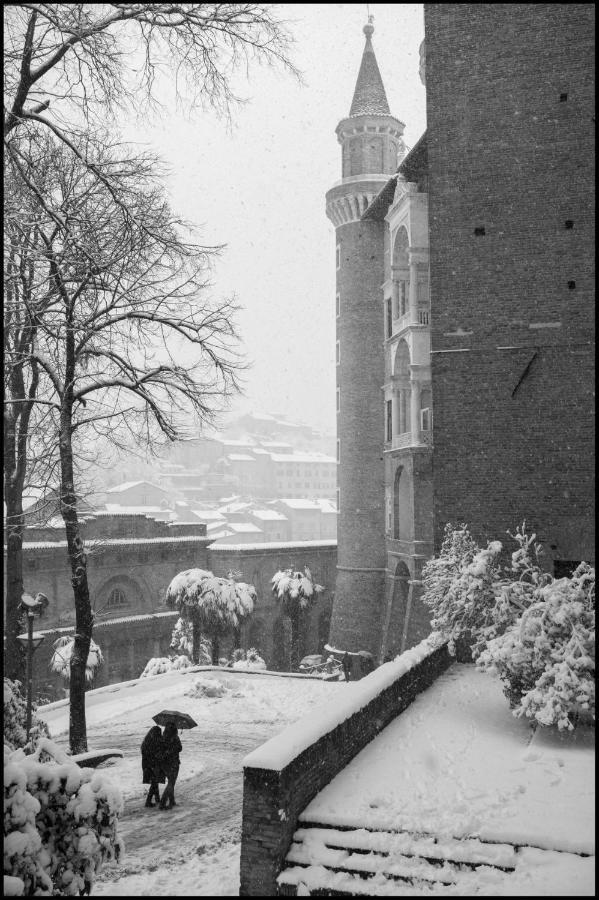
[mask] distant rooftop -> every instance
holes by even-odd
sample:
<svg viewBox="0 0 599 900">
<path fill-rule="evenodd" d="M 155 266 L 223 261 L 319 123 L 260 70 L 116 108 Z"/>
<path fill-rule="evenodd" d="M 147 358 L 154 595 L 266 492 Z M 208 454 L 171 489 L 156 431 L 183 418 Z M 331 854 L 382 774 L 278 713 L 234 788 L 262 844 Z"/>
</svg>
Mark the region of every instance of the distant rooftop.
<svg viewBox="0 0 599 900">
<path fill-rule="evenodd" d="M 283 514 L 275 510 L 267 509 L 258 509 L 251 512 L 255 518 L 265 521 L 287 521 L 287 517 Z"/>
<path fill-rule="evenodd" d="M 162 487 L 146 480 L 140 480 L 138 481 L 125 482 L 106 490 L 106 493 L 120 493 L 140 485 L 146 485 L 161 491 L 164 493 L 168 493 L 168 491 Z"/>
</svg>

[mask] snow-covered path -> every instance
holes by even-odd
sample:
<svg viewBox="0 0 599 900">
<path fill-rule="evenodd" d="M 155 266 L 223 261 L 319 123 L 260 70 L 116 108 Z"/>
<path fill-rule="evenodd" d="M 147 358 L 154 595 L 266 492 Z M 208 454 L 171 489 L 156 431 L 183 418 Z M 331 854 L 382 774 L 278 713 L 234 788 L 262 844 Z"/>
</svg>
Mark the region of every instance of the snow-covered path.
<svg viewBox="0 0 599 900">
<path fill-rule="evenodd" d="M 243 781 L 242 760 L 246 754 L 283 729 L 287 724 L 340 692 L 351 690 L 351 685 L 306 679 L 253 675 L 220 670 L 214 672 L 174 673 L 90 692 L 87 700 L 88 748 L 119 748 L 125 757 L 103 764 L 103 768 L 114 774 L 125 796 L 125 809 L 119 825 L 126 849 L 121 863 L 105 865 L 94 886 L 94 895 L 103 896 L 235 896 L 239 889 L 239 858 Z M 180 774 L 175 790 L 177 807 L 166 811 L 144 807 L 146 787 L 141 782 L 140 742 L 151 724 L 151 716 L 162 708 L 175 708 L 192 714 L 199 728 L 180 732 L 183 747 Z M 38 711 L 49 725 L 53 739 L 62 746 L 68 746 L 68 707 L 64 705 Z M 193 696 L 193 684 L 206 679 L 222 683 L 227 689 L 222 697 Z"/>
</svg>

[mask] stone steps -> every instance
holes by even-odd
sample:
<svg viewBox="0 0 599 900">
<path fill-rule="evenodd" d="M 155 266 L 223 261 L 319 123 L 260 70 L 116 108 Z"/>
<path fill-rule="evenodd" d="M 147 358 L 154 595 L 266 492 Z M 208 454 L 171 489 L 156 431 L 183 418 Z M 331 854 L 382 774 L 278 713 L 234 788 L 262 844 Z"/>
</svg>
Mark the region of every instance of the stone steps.
<svg viewBox="0 0 599 900">
<path fill-rule="evenodd" d="M 510 844 L 483 842 L 473 838 L 459 839 L 403 832 L 374 831 L 350 828 L 345 829 L 331 828 L 314 823 L 305 823 L 296 831 L 285 861 L 285 866 L 278 879 L 280 896 L 289 896 L 309 893 L 317 896 L 392 896 L 430 893 L 434 885 L 440 893 L 445 886 L 449 893 L 467 896 L 481 880 L 490 885 L 504 880 L 516 867 L 518 849 Z"/>
</svg>

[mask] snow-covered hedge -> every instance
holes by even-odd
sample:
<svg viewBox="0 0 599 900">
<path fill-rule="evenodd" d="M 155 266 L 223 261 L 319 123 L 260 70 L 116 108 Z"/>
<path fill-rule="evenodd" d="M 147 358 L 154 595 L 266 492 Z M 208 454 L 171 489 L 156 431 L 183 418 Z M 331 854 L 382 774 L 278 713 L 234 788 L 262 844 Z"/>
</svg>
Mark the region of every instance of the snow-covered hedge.
<svg viewBox="0 0 599 900">
<path fill-rule="evenodd" d="M 504 684 L 504 690 L 517 716 L 525 715 L 542 725 L 555 726 L 560 730 L 572 730 L 579 717 L 595 720 L 595 571 L 588 565 L 582 562 L 570 578 L 557 579 L 536 589 L 531 603 L 519 619 L 500 636 L 490 641 L 476 663 L 482 668 L 498 674 Z"/>
<path fill-rule="evenodd" d="M 4 676 L 4 702 L 3 706 L 4 720 L 4 743 L 9 745 L 11 751 L 23 747 L 28 753 L 33 750 L 41 737 L 50 737 L 46 723 L 36 717 L 36 704 L 32 703 L 32 720 L 29 743 L 26 737 L 26 700 L 22 693 L 22 682 L 10 680 Z"/>
<path fill-rule="evenodd" d="M 526 715 L 539 724 L 570 730 L 580 717 L 594 720 L 595 704 L 594 682 L 595 590 L 595 571 L 582 562 L 571 578 L 555 579 L 540 567 L 538 559 L 542 551 L 535 534 L 528 536 L 524 522 L 514 533 L 507 533 L 518 543 L 509 567 L 501 566 L 499 559 L 503 547 L 499 541 L 491 541 L 483 550 L 476 544 L 465 525 L 456 527 L 447 524 L 440 556 L 426 563 L 423 569 L 423 599 L 433 610 L 432 626 L 439 634 L 439 640 L 448 640 L 450 652 L 455 652 L 455 641 L 463 637 L 471 644 L 473 657 L 481 668 L 499 675 L 515 715 Z"/>
<path fill-rule="evenodd" d="M 190 668 L 193 664 L 188 656 L 182 655 L 170 658 L 166 657 L 152 658 L 149 660 L 140 676 L 142 678 L 160 674 Z"/>
<path fill-rule="evenodd" d="M 119 858 L 123 844 L 118 832 L 118 817 L 123 811 L 122 794 L 103 773 L 80 768 L 55 744 L 46 738 L 41 738 L 35 752 L 27 756 L 22 749 L 12 751 L 5 745 L 4 756 L 4 892 L 10 896 L 89 895 L 96 874 L 106 859 Z"/>
<path fill-rule="evenodd" d="M 249 648 L 243 657 L 238 657 L 233 663 L 233 668 L 240 670 L 251 670 L 253 671 L 266 670 L 267 666 L 265 661 L 259 654 L 255 648 Z"/>
</svg>

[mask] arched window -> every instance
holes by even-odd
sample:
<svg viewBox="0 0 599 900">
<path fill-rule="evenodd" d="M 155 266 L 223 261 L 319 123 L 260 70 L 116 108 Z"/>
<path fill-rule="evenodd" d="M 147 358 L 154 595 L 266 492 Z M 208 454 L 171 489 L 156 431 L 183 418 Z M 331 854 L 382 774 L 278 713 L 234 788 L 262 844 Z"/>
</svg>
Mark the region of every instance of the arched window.
<svg viewBox="0 0 599 900">
<path fill-rule="evenodd" d="M 131 605 L 124 591 L 120 588 L 113 588 L 109 594 L 106 603 L 106 607 L 110 609 L 125 607 Z"/>
</svg>

